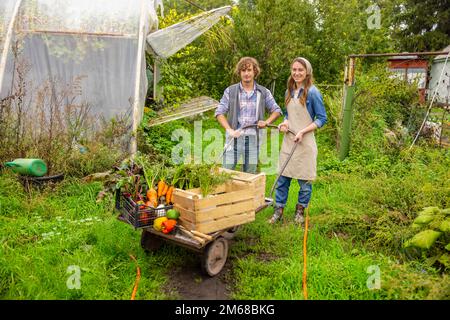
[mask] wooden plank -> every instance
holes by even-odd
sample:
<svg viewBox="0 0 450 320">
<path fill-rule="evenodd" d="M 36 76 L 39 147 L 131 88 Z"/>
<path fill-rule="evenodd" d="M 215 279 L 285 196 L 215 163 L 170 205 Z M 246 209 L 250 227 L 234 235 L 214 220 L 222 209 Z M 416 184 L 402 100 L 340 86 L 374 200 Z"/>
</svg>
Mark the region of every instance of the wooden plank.
<svg viewBox="0 0 450 320">
<path fill-rule="evenodd" d="M 195 210 L 200 210 L 204 209 L 218 206 L 226 204 L 238 202 L 250 199 L 253 199 L 254 196 L 252 190 L 243 189 L 245 190 L 240 190 L 222 194 L 217 195 L 209 198 L 194 200 L 194 204 Z"/>
<path fill-rule="evenodd" d="M 218 220 L 196 224 L 188 223 L 189 225 L 190 230 L 198 231 L 204 233 L 209 233 L 233 227 L 239 225 L 251 222 L 255 220 L 255 211 L 250 211 L 252 212 L 243 213 L 239 215 L 233 215 L 233 216 Z M 181 221 L 183 225 L 183 220 L 181 220 Z"/>
<path fill-rule="evenodd" d="M 261 175 L 256 175 L 252 177 L 233 177 L 232 179 L 237 181 L 241 181 L 245 182 L 250 183 L 257 181 L 261 181 L 262 180 L 261 178 L 265 176 L 263 175 L 259 174 Z"/>
<path fill-rule="evenodd" d="M 194 209 L 185 208 L 181 207 L 176 203 L 174 203 L 174 209 L 177 210 L 180 214 L 180 218 L 189 221 L 195 224 L 196 212 L 192 210 Z"/>
<path fill-rule="evenodd" d="M 197 199 L 199 195 L 197 192 L 194 192 L 192 191 L 197 189 L 184 190 L 177 188 L 175 188 L 174 191 L 174 195 L 176 194 L 182 196 L 186 198 L 193 199 Z"/>
<path fill-rule="evenodd" d="M 179 245 L 182 244 L 186 246 L 187 248 L 191 248 L 194 247 L 198 249 L 202 248 L 202 245 L 195 240 L 190 237 L 186 236 L 185 237 L 180 234 L 177 233 L 173 234 L 165 234 L 161 232 L 157 231 L 152 228 L 146 228 L 147 231 L 160 237 L 166 238 L 166 239 L 170 240 Z"/>
<path fill-rule="evenodd" d="M 235 215 L 254 210 L 255 204 L 254 199 L 250 199 L 240 202 L 217 207 L 205 210 L 199 211 L 187 210 L 175 205 L 174 208 L 180 212 L 180 217 L 181 217 L 193 223 L 200 223 L 206 221 L 215 220 L 230 216 Z"/>
<path fill-rule="evenodd" d="M 254 202 L 255 206 L 255 210 L 256 209 L 261 206 L 266 202 L 266 198 L 265 195 L 261 195 L 261 196 L 256 197 Z"/>
<path fill-rule="evenodd" d="M 180 225 L 184 226 L 186 229 L 191 230 L 197 231 L 195 227 L 195 224 L 190 221 L 185 220 L 185 219 L 180 217 L 178 220 Z M 201 232 L 203 231 L 198 231 Z"/>
<path fill-rule="evenodd" d="M 212 195 L 225 192 L 227 191 L 227 184 L 224 183 L 216 187 L 211 193 Z M 198 198 L 202 198 L 201 192 L 201 188 L 197 188 L 193 189 L 185 190 L 187 191 L 198 196 Z"/>
<path fill-rule="evenodd" d="M 219 192 L 222 194 L 213 195 L 210 197 L 201 199 L 201 195 L 196 194 L 196 192 L 200 192 L 200 189 L 193 189 L 187 190 L 175 189 L 173 195 L 173 202 L 182 208 L 194 211 L 195 210 L 201 210 L 205 208 L 212 207 L 226 203 L 229 203 L 241 201 L 250 198 L 250 195 L 240 194 L 243 188 L 247 186 L 240 187 L 236 185 L 230 187 L 230 184 L 225 184 L 216 188 L 215 192 Z M 235 192 L 222 193 L 229 189 L 233 189 L 239 189 Z M 237 194 L 238 191 L 238 197 Z"/>
<path fill-rule="evenodd" d="M 245 172 L 237 171 L 224 168 L 219 168 L 219 172 L 224 172 L 228 173 L 233 174 L 232 179 L 237 180 L 241 180 L 250 182 L 255 180 L 258 179 L 264 178 L 265 181 L 265 177 L 267 175 L 263 172 L 257 174 L 253 174 Z"/>
<path fill-rule="evenodd" d="M 174 190 L 173 196 L 173 200 L 174 206 L 176 206 L 191 210 L 193 210 L 195 209 L 195 205 L 194 200 L 188 197 L 182 196 L 184 195 L 176 190 Z"/>
</svg>

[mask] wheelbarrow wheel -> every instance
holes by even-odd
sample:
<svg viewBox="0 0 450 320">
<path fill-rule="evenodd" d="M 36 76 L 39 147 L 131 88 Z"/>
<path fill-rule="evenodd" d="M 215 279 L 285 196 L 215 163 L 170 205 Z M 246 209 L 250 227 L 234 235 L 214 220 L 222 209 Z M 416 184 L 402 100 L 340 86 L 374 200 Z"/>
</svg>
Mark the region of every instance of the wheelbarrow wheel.
<svg viewBox="0 0 450 320">
<path fill-rule="evenodd" d="M 160 238 L 144 229 L 142 230 L 141 239 L 141 247 L 147 252 L 152 252 L 158 250 L 161 246 L 163 242 Z"/>
<path fill-rule="evenodd" d="M 212 277 L 220 273 L 226 262 L 228 254 L 228 240 L 222 237 L 218 237 L 217 239 L 207 245 L 203 254 L 201 262 L 202 271 L 206 274 Z"/>
</svg>

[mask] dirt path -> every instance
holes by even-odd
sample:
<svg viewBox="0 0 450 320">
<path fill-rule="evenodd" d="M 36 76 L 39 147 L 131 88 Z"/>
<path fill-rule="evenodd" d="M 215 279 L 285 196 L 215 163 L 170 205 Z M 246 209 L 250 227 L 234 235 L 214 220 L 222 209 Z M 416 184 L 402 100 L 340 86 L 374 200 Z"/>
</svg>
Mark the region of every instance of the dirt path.
<svg viewBox="0 0 450 320">
<path fill-rule="evenodd" d="M 227 277 L 231 276 L 232 262 L 229 258 L 224 267 L 218 275 L 214 277 L 210 277 L 202 273 L 200 266 L 200 260 L 198 256 L 194 256 L 190 259 L 182 266 L 174 270 L 166 287 L 167 289 L 166 294 L 179 300 L 228 300 L 231 292 L 231 286 L 227 281 Z"/>
<path fill-rule="evenodd" d="M 166 288 L 166 294 L 178 300 L 230 300 L 232 292 L 235 285 L 233 274 L 233 267 L 236 257 L 229 253 L 229 255 L 225 265 L 219 274 L 214 277 L 210 277 L 206 275 L 201 271 L 200 260 L 199 256 L 193 255 L 181 266 L 176 269 L 171 273 L 169 282 Z M 259 252 L 254 252 L 253 247 L 258 244 L 259 239 L 247 237 L 248 238 L 235 238 L 229 241 L 230 248 L 236 243 L 240 241 L 245 241 L 247 248 L 239 253 L 239 257 L 243 257 L 250 254 L 255 255 L 256 259 L 263 261 L 271 261 L 278 258 L 272 254 Z"/>
</svg>

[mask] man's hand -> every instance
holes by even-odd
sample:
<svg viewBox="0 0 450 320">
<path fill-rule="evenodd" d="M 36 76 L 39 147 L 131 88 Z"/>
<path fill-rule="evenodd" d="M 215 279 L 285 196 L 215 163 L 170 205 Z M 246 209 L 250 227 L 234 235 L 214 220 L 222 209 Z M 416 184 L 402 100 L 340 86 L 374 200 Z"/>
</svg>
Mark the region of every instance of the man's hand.
<svg viewBox="0 0 450 320">
<path fill-rule="evenodd" d="M 278 127 L 278 128 L 281 132 L 286 133 L 288 131 L 289 127 L 288 120 L 285 120 L 285 121 L 281 123 Z"/>
<path fill-rule="evenodd" d="M 268 125 L 267 121 L 260 120 L 259 122 L 258 120 L 257 126 L 258 124 L 258 128 L 264 128 Z"/>
<path fill-rule="evenodd" d="M 241 131 L 239 130 L 234 130 L 230 128 L 228 129 L 226 129 L 226 131 L 230 137 L 236 138 L 240 137 L 241 133 Z"/>
</svg>

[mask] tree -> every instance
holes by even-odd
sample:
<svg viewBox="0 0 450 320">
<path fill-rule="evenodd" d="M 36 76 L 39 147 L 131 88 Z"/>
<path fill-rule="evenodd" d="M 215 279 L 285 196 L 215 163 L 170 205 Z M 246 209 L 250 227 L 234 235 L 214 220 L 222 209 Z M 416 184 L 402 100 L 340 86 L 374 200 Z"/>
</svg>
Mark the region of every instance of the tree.
<svg viewBox="0 0 450 320">
<path fill-rule="evenodd" d="M 412 52 L 419 51 L 438 51 L 450 44 L 450 2 L 447 0 L 403 0 L 396 7 L 395 18 L 393 27 L 394 29 L 394 36 L 398 43 L 399 47 L 402 51 L 408 51 Z"/>
<path fill-rule="evenodd" d="M 262 73 L 258 80 L 262 85 L 269 86 L 274 80 L 276 84 L 276 100 L 283 100 L 286 81 L 289 74 L 289 67 L 291 60 L 297 56 L 307 56 L 313 64 L 316 55 L 313 48 L 314 40 L 318 37 L 314 26 L 315 16 L 314 9 L 310 1 L 275 0 L 271 1 L 257 0 L 241 0 L 238 7 L 233 13 L 234 26 L 232 36 L 234 41 L 233 56 L 234 65 L 241 56 L 253 56 L 261 63 Z"/>
<path fill-rule="evenodd" d="M 330 82 L 335 82 L 342 80 L 341 75 L 344 69 L 345 63 L 345 59 L 349 54 L 368 53 L 387 52 L 392 50 L 394 45 L 390 39 L 390 33 L 389 28 L 391 24 L 390 20 L 392 9 L 392 0 L 380 1 L 376 4 L 370 0 L 365 0 L 361 1 L 355 0 L 317 0 L 314 3 L 318 15 L 316 24 L 318 29 L 318 36 L 314 48 L 318 55 L 317 64 L 319 68 L 316 74 L 317 78 Z M 369 61 L 363 61 L 364 64 Z"/>
</svg>

